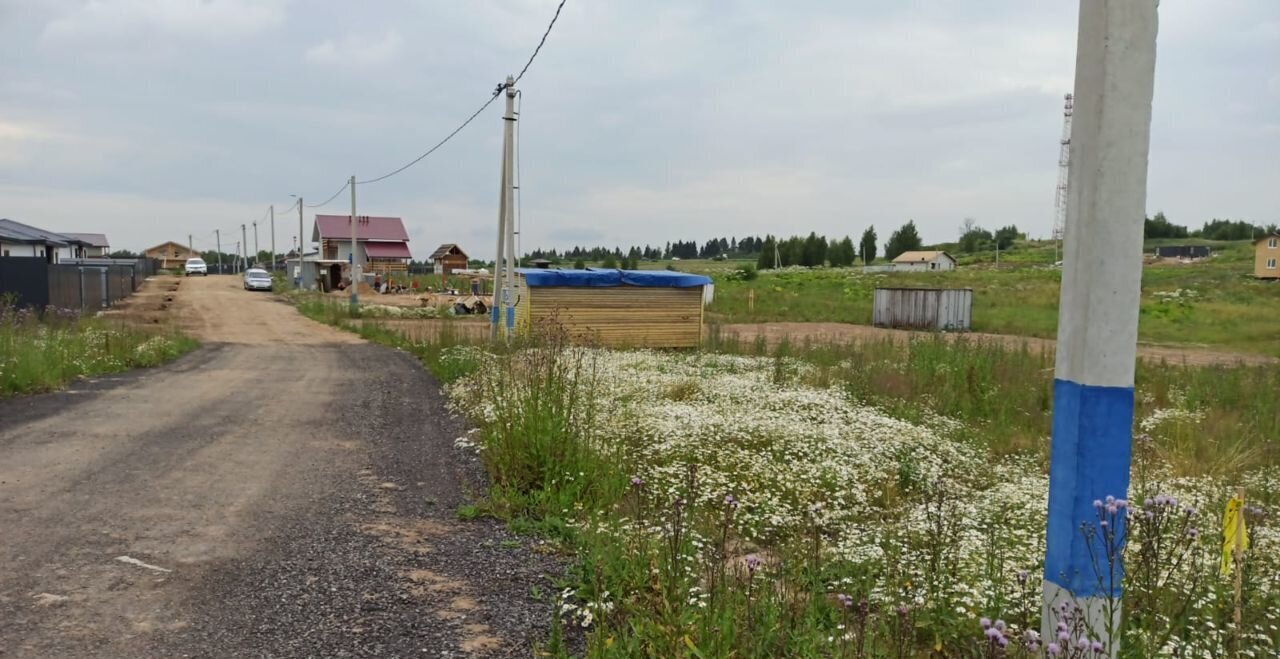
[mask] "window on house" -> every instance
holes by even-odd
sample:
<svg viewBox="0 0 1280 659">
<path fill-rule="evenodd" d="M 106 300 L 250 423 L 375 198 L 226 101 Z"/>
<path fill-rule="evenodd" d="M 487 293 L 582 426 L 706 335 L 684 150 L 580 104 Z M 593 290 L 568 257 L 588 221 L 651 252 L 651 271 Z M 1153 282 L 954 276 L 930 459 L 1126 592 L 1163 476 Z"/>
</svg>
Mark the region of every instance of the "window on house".
<svg viewBox="0 0 1280 659">
<path fill-rule="evenodd" d="M 1276 238 L 1271 238 L 1268 242 L 1268 247 L 1271 248 L 1276 248 L 1278 243 L 1278 239 Z"/>
<path fill-rule="evenodd" d="M 1277 259 L 1273 258 L 1267 260 L 1266 267 L 1268 269 L 1277 269 Z"/>
</svg>

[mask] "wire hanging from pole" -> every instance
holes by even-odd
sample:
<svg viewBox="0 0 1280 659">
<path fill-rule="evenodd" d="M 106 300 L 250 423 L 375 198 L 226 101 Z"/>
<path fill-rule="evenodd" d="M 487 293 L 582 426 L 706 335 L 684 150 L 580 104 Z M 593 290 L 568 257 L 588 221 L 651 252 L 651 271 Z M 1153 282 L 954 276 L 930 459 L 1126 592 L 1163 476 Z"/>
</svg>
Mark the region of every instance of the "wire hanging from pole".
<svg viewBox="0 0 1280 659">
<path fill-rule="evenodd" d="M 539 53 L 540 50 L 545 43 L 565 3 L 565 0 L 561 0 L 552 19 L 549 24 L 540 41 L 528 61 L 514 80 L 514 83 L 519 83 L 523 76 L 528 70 Z"/>
<path fill-rule="evenodd" d="M 350 186 L 350 181 L 348 180 L 331 196 L 323 202 L 316 204 L 306 204 L 306 208 L 316 208 L 324 206 L 331 202 Z"/>
<path fill-rule="evenodd" d="M 515 231 L 517 239 L 516 251 L 517 255 L 523 255 L 522 247 L 523 241 L 521 204 L 522 194 L 522 179 L 520 165 L 521 148 L 520 144 L 522 100 L 522 90 L 516 90 L 516 108 L 515 112 L 516 120 L 514 128 L 515 134 L 515 166 L 516 170 L 514 186 L 516 202 L 515 215 Z"/>
</svg>

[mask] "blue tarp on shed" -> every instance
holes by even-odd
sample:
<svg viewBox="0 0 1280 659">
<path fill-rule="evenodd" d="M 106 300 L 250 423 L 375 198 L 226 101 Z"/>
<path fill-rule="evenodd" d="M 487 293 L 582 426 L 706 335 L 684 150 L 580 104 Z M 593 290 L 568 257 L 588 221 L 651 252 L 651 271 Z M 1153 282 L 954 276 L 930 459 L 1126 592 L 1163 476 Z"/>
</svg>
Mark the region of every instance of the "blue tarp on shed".
<svg viewBox="0 0 1280 659">
<path fill-rule="evenodd" d="M 524 268 L 516 271 L 524 276 L 529 287 L 612 287 L 624 285 L 643 287 L 683 288 L 704 286 L 711 283 L 711 279 L 705 276 L 664 270 L 629 270 L 607 269 L 563 270 Z"/>
</svg>

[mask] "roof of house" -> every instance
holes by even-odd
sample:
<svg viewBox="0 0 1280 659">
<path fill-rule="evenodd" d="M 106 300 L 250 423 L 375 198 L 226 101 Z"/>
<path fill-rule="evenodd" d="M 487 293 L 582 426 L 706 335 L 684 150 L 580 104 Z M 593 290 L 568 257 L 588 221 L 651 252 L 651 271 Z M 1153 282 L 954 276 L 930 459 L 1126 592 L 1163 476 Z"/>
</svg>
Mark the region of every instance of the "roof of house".
<svg viewBox="0 0 1280 659">
<path fill-rule="evenodd" d="M 167 241 L 148 248 L 144 250 L 144 253 L 164 248 L 168 246 L 175 246 L 185 251 L 188 251 L 192 253 L 196 253 L 196 251 L 191 249 L 186 245 L 175 241 Z"/>
<path fill-rule="evenodd" d="M 409 238 L 401 217 L 357 216 L 357 241 L 374 241 L 407 242 Z M 312 240 L 332 239 L 349 241 L 351 234 L 351 215 L 326 215 L 316 214 Z"/>
<path fill-rule="evenodd" d="M 77 240 L 92 247 L 100 247 L 105 248 L 109 247 L 109 242 L 105 234 L 97 233 L 88 233 L 66 232 L 61 235 L 64 235 Z"/>
<path fill-rule="evenodd" d="M 365 244 L 365 253 L 370 258 L 412 258 L 407 244 L 402 242 L 369 242 Z"/>
<path fill-rule="evenodd" d="M 1263 241 L 1278 238 L 1280 238 L 1280 234 L 1271 234 L 1269 235 L 1265 235 L 1255 240 L 1253 244 L 1256 245 Z"/>
<path fill-rule="evenodd" d="M 43 243 L 55 245 L 65 245 L 76 240 L 70 237 L 9 219 L 0 219 L 0 237 L 13 242 L 36 243 Z"/>
<path fill-rule="evenodd" d="M 892 260 L 893 263 L 920 263 L 929 262 L 942 255 L 954 261 L 953 257 L 944 251 L 907 251 Z"/>
<path fill-rule="evenodd" d="M 458 255 L 467 258 L 466 254 L 457 244 L 449 243 L 442 244 L 433 252 L 429 258 L 431 260 L 437 259 L 449 254 L 454 250 L 456 250 Z"/>
</svg>

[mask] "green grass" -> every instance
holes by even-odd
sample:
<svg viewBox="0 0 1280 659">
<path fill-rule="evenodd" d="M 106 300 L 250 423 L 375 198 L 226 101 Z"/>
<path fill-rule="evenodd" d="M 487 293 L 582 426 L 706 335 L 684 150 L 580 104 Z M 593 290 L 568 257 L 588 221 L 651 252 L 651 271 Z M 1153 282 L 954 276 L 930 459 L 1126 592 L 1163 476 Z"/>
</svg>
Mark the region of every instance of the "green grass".
<svg viewBox="0 0 1280 659">
<path fill-rule="evenodd" d="M 711 272 L 716 284 L 715 299 L 708 309 L 710 317 L 729 324 L 773 321 L 871 323 L 873 290 L 878 287 L 927 287 L 970 288 L 974 291 L 972 331 L 1049 338 L 1056 336 L 1061 271 L 1046 266 L 1052 259 L 1051 247 L 1038 246 L 1006 252 L 999 269 L 974 257 L 962 258 L 959 270 L 945 273 L 863 273 L 857 269 L 786 270 L 775 273 L 764 272 L 753 282 Z M 1280 285 L 1256 280 L 1250 277 L 1252 253 L 1246 243 L 1222 243 L 1214 258 L 1195 264 L 1157 264 L 1144 267 L 1138 339 L 1145 343 L 1199 346 L 1280 357 L 1280 332 L 1276 328 L 1276 310 L 1280 308 Z M 1160 296 L 1181 289 L 1185 293 L 1174 300 Z M 731 268 L 733 262 L 717 262 L 716 267 Z M 753 307 L 748 299 L 754 291 Z"/>
<path fill-rule="evenodd" d="M 819 521 L 800 533 L 771 536 L 766 545 L 737 536 L 721 488 L 702 493 L 695 463 L 674 490 L 629 482 L 640 466 L 634 445 L 654 438 L 600 436 L 601 415 L 627 414 L 626 409 L 603 408 L 591 354 L 571 350 L 553 335 L 530 351 L 518 346 L 481 351 L 446 334 L 432 343 L 409 341 L 378 321 L 353 323 L 344 304 L 315 296 L 298 301 L 304 314 L 416 354 L 445 384 L 467 378 L 469 393 L 494 402 L 474 433 L 492 484 L 487 499 L 457 510 L 461 520 L 488 514 L 506 520 L 514 530 L 541 535 L 572 558 L 563 610 L 552 622 L 546 654 L 566 657 L 565 625 L 579 625 L 591 614 L 586 657 L 983 656 L 974 611 L 957 612 L 952 593 L 971 584 L 961 582 L 954 548 L 960 507 L 989 510 L 991 523 L 976 530 L 987 549 L 989 585 L 980 614 L 1002 617 L 1022 627 L 1036 625 L 1039 589 L 1015 582 L 1016 566 L 1001 563 L 1022 502 L 954 500 L 903 461 L 885 487 L 883 532 L 866 542 L 884 552 L 883 561 L 868 565 L 820 559 L 825 532 Z M 764 355 L 776 386 L 835 390 L 900 419 L 927 425 L 941 415 L 961 423 L 957 438 L 990 456 L 990 465 L 1031 459 L 1045 469 L 1052 398 L 1052 359 L 1044 353 L 989 343 L 924 338 L 907 344 L 886 341 L 844 346 L 782 344 L 766 355 L 764 344 L 741 345 L 719 340 L 715 331 L 709 350 Z M 1142 363 L 1137 374 L 1137 419 L 1158 418 L 1157 409 L 1179 412 L 1149 429 L 1153 438 L 1136 449 L 1134 495 L 1160 487 L 1141 470 L 1150 462 L 1166 470 L 1160 477 L 1232 480 L 1249 470 L 1280 465 L 1280 404 L 1280 369 L 1261 367 L 1200 368 Z M 1197 629 L 1182 612 L 1180 601 L 1202 602 L 1197 612 L 1222 625 L 1231 584 L 1212 580 L 1154 587 L 1133 581 L 1128 596 L 1153 608 L 1157 617 L 1129 617 L 1128 656 L 1150 656 L 1151 639 Z M 1246 582 L 1248 624 L 1261 626 L 1276 598 L 1253 591 L 1265 579 L 1251 574 Z M 702 380 L 680 379 L 662 388 L 659 394 L 674 406 L 706 397 Z M 748 442 L 767 455 L 771 437 L 734 437 L 728 432 L 719 442 Z M 837 591 L 876 602 L 866 612 L 837 602 Z M 895 515 L 924 510 L 926 526 L 893 523 Z M 1183 520 L 1160 532 L 1172 547 L 1186 535 Z M 759 575 L 743 568 L 749 552 L 767 562 Z M 1135 553 L 1130 568 L 1136 576 L 1151 559 Z M 1257 491 L 1253 501 L 1274 506 L 1275 492 Z"/>
<path fill-rule="evenodd" d="M 163 364 L 195 348 L 196 341 L 182 334 L 139 330 L 126 325 L 101 319 L 58 315 L 51 311 L 41 316 L 24 309 L 17 309 L 0 304 L 0 397 L 54 390 L 77 378 L 99 376 L 138 367 L 149 367 Z"/>
</svg>

